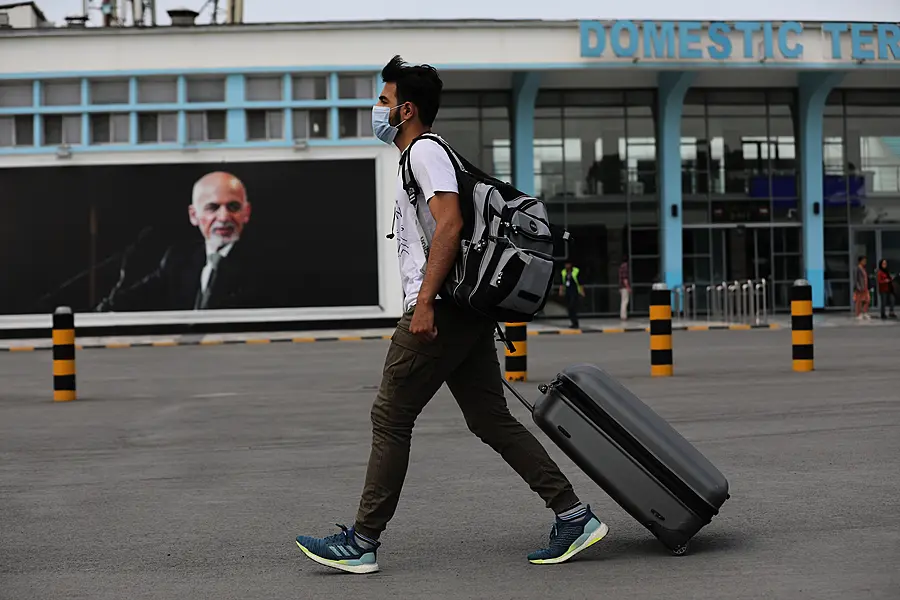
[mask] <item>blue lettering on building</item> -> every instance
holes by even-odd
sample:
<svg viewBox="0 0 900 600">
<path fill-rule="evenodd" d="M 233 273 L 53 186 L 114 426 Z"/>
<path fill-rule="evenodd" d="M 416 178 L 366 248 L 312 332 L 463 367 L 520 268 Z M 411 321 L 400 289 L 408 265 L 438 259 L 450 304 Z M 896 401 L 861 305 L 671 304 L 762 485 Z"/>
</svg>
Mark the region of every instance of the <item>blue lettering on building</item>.
<svg viewBox="0 0 900 600">
<path fill-rule="evenodd" d="M 780 23 L 745 21 L 733 23 L 712 22 L 704 33 L 703 23 L 686 21 L 638 22 L 620 19 L 608 27 L 599 21 L 584 21 L 580 22 L 581 56 L 587 58 L 597 58 L 611 55 L 619 58 L 670 59 L 694 60 L 699 59 L 726 60 L 741 57 L 745 59 L 780 58 L 791 60 L 803 59 L 804 46 L 801 40 L 805 29 L 799 21 L 789 21 Z M 900 25 L 889 23 L 823 23 L 821 27 L 822 37 L 834 60 L 900 60 Z M 850 40 L 850 55 L 846 57 L 841 40 Z M 754 40 L 761 33 L 761 47 L 757 48 Z"/>
</svg>

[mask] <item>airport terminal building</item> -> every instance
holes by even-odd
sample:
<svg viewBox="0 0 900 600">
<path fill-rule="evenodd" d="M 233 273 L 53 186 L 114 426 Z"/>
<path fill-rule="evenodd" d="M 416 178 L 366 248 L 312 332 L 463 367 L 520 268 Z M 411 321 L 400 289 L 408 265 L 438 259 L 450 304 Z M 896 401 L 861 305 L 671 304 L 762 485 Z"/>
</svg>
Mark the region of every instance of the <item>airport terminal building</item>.
<svg viewBox="0 0 900 600">
<path fill-rule="evenodd" d="M 618 316 L 618 270 L 627 254 L 636 314 L 647 313 L 650 287 L 659 280 L 672 287 L 767 279 L 770 308 L 789 311 L 789 288 L 797 277 L 811 281 L 815 309 L 849 309 L 857 256 L 867 256 L 870 272 L 882 257 L 900 271 L 900 28 L 897 24 L 792 22 L 532 21 L 346 22 L 201 26 L 187 24 L 142 28 L 0 28 L 0 201 L 3 205 L 0 319 L 4 326 L 42 318 L 59 303 L 75 307 L 83 324 L 392 319 L 402 312 L 396 240 L 390 240 L 399 153 L 372 137 L 370 113 L 380 86 L 379 70 L 394 54 L 439 68 L 446 90 L 435 128 L 473 163 L 546 201 L 552 216 L 575 236 L 567 251 L 587 289 L 583 315 Z M 218 298 L 202 298 L 197 290 L 204 278 L 204 209 L 189 210 L 207 173 L 224 172 L 238 199 L 226 212 L 243 215 L 241 237 L 232 250 L 241 267 L 218 275 L 232 286 Z"/>
</svg>

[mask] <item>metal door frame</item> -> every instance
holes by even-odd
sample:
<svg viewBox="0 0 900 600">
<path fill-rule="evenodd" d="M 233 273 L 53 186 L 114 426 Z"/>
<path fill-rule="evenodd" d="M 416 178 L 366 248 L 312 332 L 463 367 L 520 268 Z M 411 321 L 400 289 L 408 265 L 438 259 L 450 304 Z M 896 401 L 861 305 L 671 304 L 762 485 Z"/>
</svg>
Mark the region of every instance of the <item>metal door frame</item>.
<svg viewBox="0 0 900 600">
<path fill-rule="evenodd" d="M 773 312 L 775 311 L 775 297 L 776 289 L 774 277 L 775 267 L 775 248 L 774 231 L 781 228 L 790 229 L 802 229 L 803 223 L 791 222 L 782 223 L 777 222 L 749 223 L 728 223 L 686 224 L 682 226 L 683 230 L 687 229 L 698 230 L 702 229 L 710 231 L 708 253 L 710 279 L 714 279 L 715 269 L 715 257 L 713 250 L 715 243 L 713 230 L 736 230 L 740 228 L 753 230 L 754 240 L 754 279 L 759 280 L 759 267 L 756 259 L 759 257 L 759 249 L 758 230 L 768 229 L 770 233 L 770 245 L 768 258 L 771 271 L 767 280 L 768 284 L 767 289 L 767 302 Z M 727 272 L 729 254 L 727 250 L 727 236 L 723 234 L 721 244 L 721 255 L 723 259 L 723 269 Z M 805 257 L 801 240 L 801 261 L 805 262 Z"/>
</svg>

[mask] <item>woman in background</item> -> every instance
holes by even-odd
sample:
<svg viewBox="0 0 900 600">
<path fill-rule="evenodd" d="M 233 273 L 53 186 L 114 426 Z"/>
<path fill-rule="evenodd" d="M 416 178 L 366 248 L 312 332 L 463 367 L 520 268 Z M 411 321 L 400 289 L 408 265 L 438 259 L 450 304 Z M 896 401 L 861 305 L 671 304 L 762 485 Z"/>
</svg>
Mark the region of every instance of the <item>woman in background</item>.
<svg viewBox="0 0 900 600">
<path fill-rule="evenodd" d="M 887 304 L 890 303 L 890 318 L 896 318 L 895 310 L 895 302 L 892 287 L 892 278 L 888 268 L 888 264 L 886 259 L 882 259 L 879 264 L 877 275 L 877 282 L 880 299 L 881 318 L 884 319 L 888 318 L 885 311 Z"/>
</svg>

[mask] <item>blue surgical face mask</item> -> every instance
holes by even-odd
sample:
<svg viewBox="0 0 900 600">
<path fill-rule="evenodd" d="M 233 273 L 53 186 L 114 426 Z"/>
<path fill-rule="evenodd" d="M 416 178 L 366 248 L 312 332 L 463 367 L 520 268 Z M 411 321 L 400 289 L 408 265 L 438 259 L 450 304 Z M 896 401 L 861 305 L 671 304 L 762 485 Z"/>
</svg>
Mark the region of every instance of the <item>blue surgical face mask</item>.
<svg viewBox="0 0 900 600">
<path fill-rule="evenodd" d="M 391 111 L 403 105 L 399 105 L 394 107 L 374 106 L 372 110 L 372 126 L 374 135 L 380 140 L 387 144 L 392 144 L 399 130 L 399 126 L 392 126 L 390 123 L 390 115 Z"/>
</svg>

